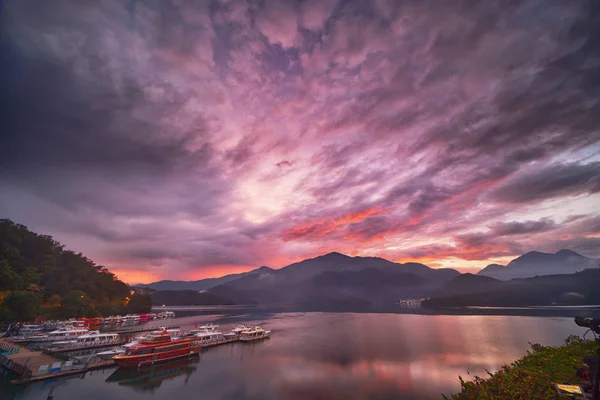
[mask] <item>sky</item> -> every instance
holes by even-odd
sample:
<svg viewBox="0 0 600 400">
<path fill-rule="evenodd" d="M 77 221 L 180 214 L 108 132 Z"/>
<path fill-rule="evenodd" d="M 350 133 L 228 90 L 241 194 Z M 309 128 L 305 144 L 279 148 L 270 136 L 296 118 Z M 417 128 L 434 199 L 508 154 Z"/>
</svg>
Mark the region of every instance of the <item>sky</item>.
<svg viewBox="0 0 600 400">
<path fill-rule="evenodd" d="M 353 256 L 378 256 L 399 262 L 414 261 L 471 272 L 493 262 L 504 264 L 530 250 L 555 252 L 566 247 L 589 257 L 600 257 L 600 7 L 593 0 L 455 1 L 236 0 L 178 1 L 61 1 L 5 0 L 0 5 L 0 216 L 52 237 L 110 269 L 128 283 L 173 279 L 189 280 L 247 271 L 265 264 L 275 268 L 335 250 Z"/>
</svg>

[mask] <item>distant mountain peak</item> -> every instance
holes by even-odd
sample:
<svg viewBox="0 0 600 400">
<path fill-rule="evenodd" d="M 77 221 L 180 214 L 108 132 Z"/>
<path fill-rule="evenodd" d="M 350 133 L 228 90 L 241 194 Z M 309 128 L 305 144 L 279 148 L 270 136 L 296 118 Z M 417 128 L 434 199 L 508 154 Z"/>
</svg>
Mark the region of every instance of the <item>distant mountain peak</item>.
<svg viewBox="0 0 600 400">
<path fill-rule="evenodd" d="M 580 254 L 574 251 L 567 249 L 561 249 L 555 253 L 555 255 L 568 256 L 585 257 Z"/>
<path fill-rule="evenodd" d="M 478 275 L 470 273 L 466 273 L 457 276 L 450 281 L 453 282 L 488 282 L 499 281 L 496 279 L 488 276 L 482 275 Z M 498 264 L 492 264 L 495 265 L 500 265 Z"/>
<path fill-rule="evenodd" d="M 351 257 L 341 253 L 337 252 L 332 252 L 325 254 L 315 258 L 326 258 L 330 259 L 335 258 L 344 259 L 351 258 Z"/>
<path fill-rule="evenodd" d="M 479 272 L 478 275 L 487 275 L 499 279 L 508 280 L 516 278 L 526 278 L 545 275 L 570 274 L 590 268 L 598 268 L 598 261 L 587 257 L 565 248 L 554 253 L 548 253 L 537 251 L 530 251 L 513 260 L 505 267 L 490 265 Z"/>
<path fill-rule="evenodd" d="M 530 251 L 524 254 L 517 258 L 532 257 L 543 255 L 547 255 L 552 253 L 546 253 L 538 251 L 532 250 L 534 251 Z"/>
<path fill-rule="evenodd" d="M 531 251 L 526 253 L 512 261 L 509 265 L 518 262 L 535 262 L 552 261 L 556 261 L 558 256 L 560 258 L 572 257 L 576 257 L 584 259 L 585 257 L 580 254 L 568 249 L 563 249 L 553 253 L 548 253 L 537 251 Z"/>
<path fill-rule="evenodd" d="M 477 275 L 484 275 L 487 273 L 504 270 L 506 267 L 506 266 L 499 264 L 494 263 L 488 265 L 477 273 Z"/>
<path fill-rule="evenodd" d="M 274 271 L 274 269 L 270 267 L 266 266 L 262 266 L 252 271 L 253 272 L 269 272 Z"/>
</svg>

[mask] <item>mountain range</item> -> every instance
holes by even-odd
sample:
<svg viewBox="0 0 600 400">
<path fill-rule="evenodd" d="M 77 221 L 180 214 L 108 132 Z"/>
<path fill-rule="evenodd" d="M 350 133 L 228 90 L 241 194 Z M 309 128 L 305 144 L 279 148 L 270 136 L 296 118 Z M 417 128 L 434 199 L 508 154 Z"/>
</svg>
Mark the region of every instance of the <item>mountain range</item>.
<svg viewBox="0 0 600 400">
<path fill-rule="evenodd" d="M 529 252 L 513 260 L 505 266 L 498 264 L 491 264 L 479 271 L 477 275 L 487 276 L 501 280 L 509 280 L 517 278 L 526 278 L 545 275 L 570 274 L 582 271 L 589 268 L 597 268 L 600 261 L 589 258 L 570 250 L 563 249 L 553 254 L 534 251 Z"/>
<path fill-rule="evenodd" d="M 456 278 L 445 285 L 432 297 L 425 300 L 421 303 L 424 308 L 440 309 L 472 306 L 493 307 L 560 306 L 593 305 L 600 304 L 600 269 L 594 268 L 570 274 L 550 275 L 545 275 L 528 278 L 503 281 L 484 276 L 467 274 Z"/>
<path fill-rule="evenodd" d="M 459 275 L 458 271 L 451 269 L 432 269 L 423 264 L 413 263 L 400 264 L 376 257 L 350 257 L 336 252 L 292 264 L 283 268 L 245 276 L 208 290 L 212 293 L 222 294 L 224 290 L 243 294 L 260 304 L 293 304 L 307 306 L 330 305 L 382 302 L 393 302 L 403 298 L 412 298 L 427 295 L 440 285 Z"/>
<path fill-rule="evenodd" d="M 355 309 L 380 304 L 395 304 L 399 299 L 414 298 L 446 298 L 507 289 L 506 281 L 516 277 L 515 281 L 530 276 L 578 272 L 590 267 L 598 267 L 597 261 L 568 250 L 562 250 L 554 254 L 529 252 L 513 260 L 506 266 L 495 264 L 490 265 L 476 275 L 462 274 L 452 269 L 434 269 L 419 263 L 396 263 L 377 257 L 351 257 L 335 252 L 298 262 L 279 269 L 263 267 L 241 274 L 237 274 L 191 282 L 177 281 L 161 281 L 142 286 L 156 291 L 153 297 L 154 304 L 166 304 L 188 302 L 192 305 L 211 304 L 230 304 L 295 305 L 310 309 L 350 308 Z M 532 287 L 545 282 L 535 280 L 528 283 L 511 286 L 509 291 Z M 186 294 L 175 292 L 182 290 L 190 292 Z"/>
<path fill-rule="evenodd" d="M 133 286 L 140 288 L 147 288 L 157 290 L 173 291 L 178 290 L 189 290 L 200 291 L 212 288 L 221 284 L 226 283 L 251 274 L 265 272 L 273 269 L 265 266 L 243 273 L 235 274 L 231 274 L 216 278 L 209 278 L 193 281 L 163 280 L 147 284 L 136 284 Z"/>
</svg>

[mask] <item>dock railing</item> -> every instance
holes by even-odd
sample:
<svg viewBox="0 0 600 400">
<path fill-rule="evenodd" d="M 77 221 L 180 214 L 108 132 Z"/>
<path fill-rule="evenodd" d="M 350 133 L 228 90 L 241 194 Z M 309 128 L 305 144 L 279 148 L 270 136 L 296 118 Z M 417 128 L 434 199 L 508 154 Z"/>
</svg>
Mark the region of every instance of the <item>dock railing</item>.
<svg viewBox="0 0 600 400">
<path fill-rule="evenodd" d="M 19 352 L 20 348 L 20 347 L 14 344 L 3 338 L 1 339 L 0 340 L 0 354 L 2 354 L 6 355 L 7 353 L 14 354 Z"/>
<path fill-rule="evenodd" d="M 11 360 L 5 356 L 0 354 L 0 365 L 5 368 L 17 374 L 21 378 L 28 378 L 32 376 L 32 372 L 27 366 L 23 365 Z"/>
</svg>

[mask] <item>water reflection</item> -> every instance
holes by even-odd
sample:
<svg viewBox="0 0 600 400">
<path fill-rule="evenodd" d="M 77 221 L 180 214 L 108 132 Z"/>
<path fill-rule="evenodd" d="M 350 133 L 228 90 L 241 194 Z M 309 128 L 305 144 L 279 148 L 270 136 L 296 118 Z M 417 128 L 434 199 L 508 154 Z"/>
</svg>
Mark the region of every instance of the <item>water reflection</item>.
<svg viewBox="0 0 600 400">
<path fill-rule="evenodd" d="M 212 321 L 226 329 L 234 323 L 263 324 L 273 331 L 271 339 L 254 343 L 236 343 L 204 350 L 199 361 L 164 364 L 151 371 L 119 370 L 99 371 L 79 379 L 74 379 L 57 389 L 55 400 L 85 397 L 89 400 L 120 399 L 134 400 L 152 397 L 158 399 L 194 397 L 201 393 L 207 399 L 441 399 L 440 393 L 452 393 L 459 389 L 458 376 L 484 375 L 486 370 L 494 371 L 520 357 L 529 346 L 528 342 L 547 344 L 560 344 L 568 334 L 583 334 L 568 318 L 548 318 L 505 316 L 447 316 L 375 314 L 286 313 L 254 316 L 249 315 L 233 320 L 228 317 L 213 317 Z M 42 385 L 32 385 L 14 394 L 11 398 L 26 400 L 44 398 L 46 388 Z M 177 322 L 185 329 L 200 321 L 209 322 L 209 316 L 181 318 Z"/>
<path fill-rule="evenodd" d="M 183 384 L 186 386 L 190 378 L 197 368 L 198 358 L 190 360 L 188 359 L 176 361 L 165 364 L 160 364 L 149 368 L 145 368 L 140 370 L 132 368 L 127 369 L 123 368 L 118 369 L 105 380 L 109 383 L 115 382 L 121 385 L 128 386 L 136 390 L 144 392 L 148 391 L 153 392 L 160 387 L 163 381 L 175 378 L 179 376 L 185 376 Z"/>
</svg>

